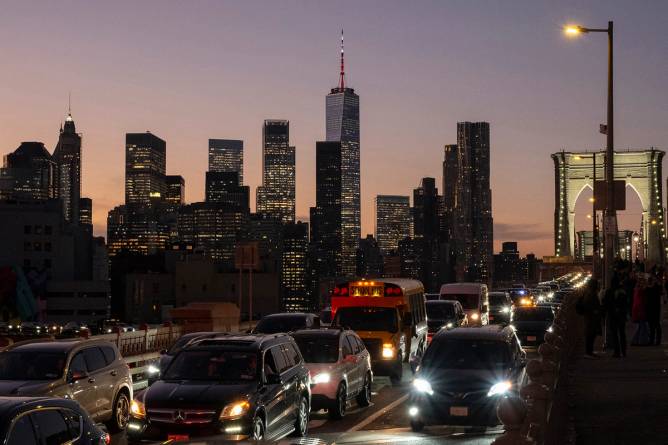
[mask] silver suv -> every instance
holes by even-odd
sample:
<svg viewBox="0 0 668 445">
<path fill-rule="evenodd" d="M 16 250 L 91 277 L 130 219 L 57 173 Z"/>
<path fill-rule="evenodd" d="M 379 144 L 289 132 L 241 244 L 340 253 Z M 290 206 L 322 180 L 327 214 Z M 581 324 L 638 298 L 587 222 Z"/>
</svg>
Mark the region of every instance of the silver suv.
<svg viewBox="0 0 668 445">
<path fill-rule="evenodd" d="M 129 367 L 123 360 L 115 344 L 104 340 L 74 340 L 48 341 L 43 340 L 22 342 L 13 345 L 0 352 L 0 396 L 44 396 L 69 398 L 77 401 L 89 414 L 95 422 L 106 422 L 111 430 L 118 431 L 125 429 L 128 423 L 130 402 L 132 398 L 132 380 Z"/>
<path fill-rule="evenodd" d="M 311 376 L 312 410 L 327 409 L 331 418 L 340 419 L 345 415 L 348 402 L 353 399 L 361 406 L 368 406 L 370 402 L 373 375 L 371 369 L 370 356 L 364 344 L 354 331 L 340 328 L 329 328 L 325 329 L 305 329 L 297 331 L 291 334 L 299 347 Z"/>
</svg>

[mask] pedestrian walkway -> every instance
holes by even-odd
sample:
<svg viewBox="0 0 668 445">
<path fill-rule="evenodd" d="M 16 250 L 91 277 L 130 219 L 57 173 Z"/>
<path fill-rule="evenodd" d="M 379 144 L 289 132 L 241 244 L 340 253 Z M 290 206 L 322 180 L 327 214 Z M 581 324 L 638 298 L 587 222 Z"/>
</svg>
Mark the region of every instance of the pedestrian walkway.
<svg viewBox="0 0 668 445">
<path fill-rule="evenodd" d="M 657 444 L 668 445 L 668 343 L 666 339 L 661 346 L 629 346 L 626 359 L 611 358 L 612 351 L 602 351 L 602 342 L 600 336 L 597 340 L 597 353 L 602 357 L 598 359 L 586 359 L 579 355 L 575 367 L 575 378 L 570 390 L 570 410 L 577 434 L 577 444 L 590 445 L 604 444 L 609 445 L 623 444 L 642 445 Z M 627 331 L 629 340 L 635 329 L 635 325 L 630 325 Z M 663 321 L 663 332 L 668 334 L 668 323 Z"/>
</svg>

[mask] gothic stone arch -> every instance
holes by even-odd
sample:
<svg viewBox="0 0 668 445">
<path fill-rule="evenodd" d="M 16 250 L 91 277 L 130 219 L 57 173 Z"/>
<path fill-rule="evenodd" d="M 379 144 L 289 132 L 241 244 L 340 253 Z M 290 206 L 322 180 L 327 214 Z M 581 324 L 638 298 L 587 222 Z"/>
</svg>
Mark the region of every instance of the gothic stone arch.
<svg viewBox="0 0 668 445">
<path fill-rule="evenodd" d="M 642 207 L 642 232 L 647 252 L 647 259 L 654 263 L 661 262 L 663 257 L 662 248 L 664 233 L 664 209 L 662 205 L 662 161 L 665 151 L 651 149 L 622 152 L 615 152 L 614 158 L 615 168 L 614 180 L 625 180 L 627 186 L 631 186 L 639 196 Z M 551 155 L 555 166 L 555 199 L 554 230 L 555 256 L 566 256 L 574 254 L 575 230 L 575 207 L 578 196 L 586 186 L 593 189 L 593 156 L 596 160 L 596 179 L 601 181 L 604 177 L 605 152 L 570 152 L 562 151 Z"/>
</svg>

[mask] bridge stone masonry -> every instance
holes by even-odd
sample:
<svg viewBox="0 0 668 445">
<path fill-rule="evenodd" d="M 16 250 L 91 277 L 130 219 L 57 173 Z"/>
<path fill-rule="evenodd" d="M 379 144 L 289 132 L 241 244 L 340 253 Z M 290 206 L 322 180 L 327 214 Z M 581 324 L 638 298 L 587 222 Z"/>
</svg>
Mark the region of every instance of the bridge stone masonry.
<svg viewBox="0 0 668 445">
<path fill-rule="evenodd" d="M 634 150 L 614 152 L 614 180 L 622 180 L 636 192 L 640 200 L 642 208 L 642 224 L 641 233 L 646 251 L 646 259 L 651 263 L 661 263 L 667 255 L 664 251 L 665 223 L 662 193 L 662 160 L 666 152 L 652 148 L 647 150 Z M 551 155 L 555 168 L 555 197 L 554 230 L 555 256 L 570 256 L 574 254 L 575 234 L 575 207 L 579 196 L 585 188 L 594 189 L 594 177 L 599 181 L 603 180 L 605 175 L 605 152 L 575 152 L 561 151 Z M 594 176 L 594 160 L 595 160 L 596 171 Z"/>
</svg>

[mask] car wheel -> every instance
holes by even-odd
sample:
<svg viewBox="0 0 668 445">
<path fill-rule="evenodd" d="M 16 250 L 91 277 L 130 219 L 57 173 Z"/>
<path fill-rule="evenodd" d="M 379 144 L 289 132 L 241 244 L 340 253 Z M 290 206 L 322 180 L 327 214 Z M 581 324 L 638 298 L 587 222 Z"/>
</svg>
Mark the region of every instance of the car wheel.
<svg viewBox="0 0 668 445">
<path fill-rule="evenodd" d="M 414 432 L 419 432 L 423 431 L 424 427 L 425 426 L 423 422 L 416 420 L 411 420 L 410 422 L 411 430 Z"/>
<path fill-rule="evenodd" d="M 251 435 L 252 433 L 252 440 L 254 440 L 259 441 L 264 439 L 264 424 L 261 417 L 255 417 L 253 421 Z"/>
<path fill-rule="evenodd" d="M 298 437 L 302 437 L 307 434 L 309 418 L 309 405 L 308 401 L 306 397 L 302 396 L 300 400 L 299 405 L 295 427 L 294 435 Z"/>
<path fill-rule="evenodd" d="M 335 419 L 342 419 L 345 415 L 347 404 L 347 394 L 346 387 L 344 383 L 340 383 L 337 390 L 336 399 L 332 403 L 328 411 L 330 418 Z"/>
<path fill-rule="evenodd" d="M 124 430 L 127 426 L 129 418 L 129 410 L 130 404 L 128 396 L 125 392 L 119 392 L 115 399 L 114 404 L 112 416 L 109 427 L 112 431 L 117 432 Z"/>
<path fill-rule="evenodd" d="M 364 385 L 357 397 L 356 401 L 359 406 L 364 407 L 369 406 L 371 402 L 371 377 L 368 372 L 365 377 Z"/>
</svg>

